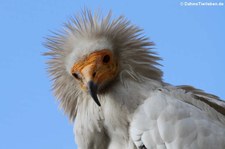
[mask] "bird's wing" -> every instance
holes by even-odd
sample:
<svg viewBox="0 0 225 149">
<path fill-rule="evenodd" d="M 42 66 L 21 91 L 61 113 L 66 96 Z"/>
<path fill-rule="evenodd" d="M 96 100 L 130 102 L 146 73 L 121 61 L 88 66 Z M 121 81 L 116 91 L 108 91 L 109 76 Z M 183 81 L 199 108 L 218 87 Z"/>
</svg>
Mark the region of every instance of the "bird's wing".
<svg viewBox="0 0 225 149">
<path fill-rule="evenodd" d="M 212 94 L 207 93 L 199 89 L 197 89 L 191 86 L 183 85 L 182 86 L 178 86 L 176 87 L 184 90 L 186 91 L 184 92 L 188 92 L 192 93 L 192 94 L 196 100 L 200 100 L 205 103 L 209 105 L 209 106 L 213 108 L 217 111 L 225 116 L 225 101 L 222 100 L 218 97 Z"/>
<path fill-rule="evenodd" d="M 185 149 L 183 148 L 192 149 L 200 148 L 209 149 L 214 148 L 221 149 L 225 149 L 225 116 L 217 111 L 206 102 L 202 100 L 197 99 L 196 97 L 204 98 L 205 101 L 209 101 L 209 97 L 213 99 L 214 96 L 209 96 L 209 94 L 204 94 L 201 92 L 197 93 L 197 89 L 194 93 L 190 88 L 187 92 L 187 87 L 182 87 L 178 88 L 168 87 L 169 88 L 158 89 L 150 93 L 149 97 L 145 100 L 143 104 L 139 106 L 135 113 L 132 121 L 130 127 L 130 134 L 136 146 L 140 148 L 145 148 L 150 149 L 155 148 L 164 149 L 162 148 L 171 149 Z M 213 102 L 214 104 L 217 102 Z"/>
</svg>

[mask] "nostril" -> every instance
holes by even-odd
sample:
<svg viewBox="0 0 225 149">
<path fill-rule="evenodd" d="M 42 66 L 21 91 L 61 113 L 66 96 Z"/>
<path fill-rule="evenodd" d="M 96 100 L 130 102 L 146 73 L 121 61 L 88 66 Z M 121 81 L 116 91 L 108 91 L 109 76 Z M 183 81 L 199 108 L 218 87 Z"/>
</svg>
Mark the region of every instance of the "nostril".
<svg viewBox="0 0 225 149">
<path fill-rule="evenodd" d="M 77 79 L 80 80 L 80 78 L 79 74 L 75 72 L 76 73 L 71 74 Z"/>
<path fill-rule="evenodd" d="M 94 78 L 96 76 L 96 72 L 95 71 L 92 75 Z"/>
</svg>

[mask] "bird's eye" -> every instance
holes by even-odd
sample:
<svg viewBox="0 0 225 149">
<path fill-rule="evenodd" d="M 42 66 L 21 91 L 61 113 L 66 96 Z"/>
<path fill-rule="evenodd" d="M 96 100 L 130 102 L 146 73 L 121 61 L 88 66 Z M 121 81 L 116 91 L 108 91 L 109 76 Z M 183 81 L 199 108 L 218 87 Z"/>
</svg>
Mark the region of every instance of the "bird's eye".
<svg viewBox="0 0 225 149">
<path fill-rule="evenodd" d="M 103 58 L 103 63 L 108 63 L 110 60 L 110 56 L 109 55 L 105 55 Z"/>
<path fill-rule="evenodd" d="M 78 73 L 74 73 L 72 74 L 76 79 L 80 80 L 81 79 Z"/>
</svg>

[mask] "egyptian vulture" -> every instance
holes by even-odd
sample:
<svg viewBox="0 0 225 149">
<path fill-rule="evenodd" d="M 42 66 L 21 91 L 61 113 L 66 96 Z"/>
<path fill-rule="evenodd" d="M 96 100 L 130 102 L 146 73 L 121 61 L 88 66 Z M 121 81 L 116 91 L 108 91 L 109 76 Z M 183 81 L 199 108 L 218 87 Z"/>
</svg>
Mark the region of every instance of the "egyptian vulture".
<svg viewBox="0 0 225 149">
<path fill-rule="evenodd" d="M 113 19 L 110 11 L 105 17 L 100 13 L 93 13 L 88 10 L 84 10 L 79 14 L 72 18 L 65 25 L 62 31 L 56 32 L 52 35 L 48 36 L 45 44 L 49 50 L 44 54 L 49 56 L 48 65 L 48 71 L 52 77 L 54 94 L 59 101 L 61 106 L 74 124 L 74 129 L 75 139 L 79 149 L 225 149 L 225 102 L 214 95 L 206 93 L 200 90 L 190 86 L 173 86 L 163 81 L 162 76 L 162 72 L 158 67 L 160 58 L 156 55 L 152 49 L 154 43 L 144 36 L 142 30 L 136 26 L 131 24 L 127 19 L 121 16 L 117 18 Z"/>
</svg>

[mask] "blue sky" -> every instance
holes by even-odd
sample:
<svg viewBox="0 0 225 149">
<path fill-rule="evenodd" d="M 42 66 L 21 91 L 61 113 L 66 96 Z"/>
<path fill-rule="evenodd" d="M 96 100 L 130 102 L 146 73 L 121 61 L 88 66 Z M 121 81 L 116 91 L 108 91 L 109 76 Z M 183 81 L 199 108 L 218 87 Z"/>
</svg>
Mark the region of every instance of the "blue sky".
<svg viewBox="0 0 225 149">
<path fill-rule="evenodd" d="M 22 0 L 18 1 L 14 0 L 0 0 L 0 47 L 1 53 L 0 66 L 1 70 L 0 79 L 0 148 L 5 149 L 76 149 L 72 128 L 73 124 L 69 123 L 68 119 L 58 107 L 58 103 L 55 101 L 51 91 L 51 84 L 47 75 L 45 62 L 47 58 L 40 55 L 47 50 L 42 44 L 46 36 L 50 34 L 50 30 L 59 30 L 68 18 L 80 11 L 82 8 L 86 7 L 92 10 L 101 9 L 104 13 L 111 9 L 115 16 L 124 15 L 133 23 L 144 29 L 146 35 L 152 39 L 156 44 L 156 50 L 165 61 L 162 61 L 165 81 L 174 85 L 187 84 L 191 85 L 217 95 L 225 99 L 225 41 L 224 43 L 225 35 L 225 6 L 219 7 L 188 7 L 180 6 L 180 1 L 176 0 L 172 1 L 154 0 L 156 1 L 146 0 L 133 1 L 127 0 L 122 1 L 116 0 L 112 1 L 96 0 L 83 1 L 67 0 L 60 1 L 50 0 L 40 0 L 36 1 L 26 0 Z"/>
</svg>

